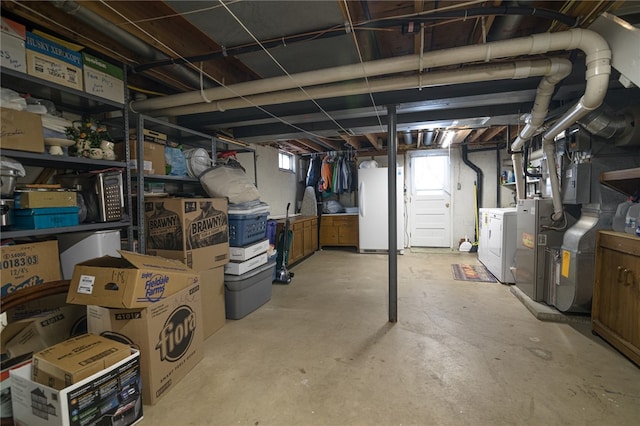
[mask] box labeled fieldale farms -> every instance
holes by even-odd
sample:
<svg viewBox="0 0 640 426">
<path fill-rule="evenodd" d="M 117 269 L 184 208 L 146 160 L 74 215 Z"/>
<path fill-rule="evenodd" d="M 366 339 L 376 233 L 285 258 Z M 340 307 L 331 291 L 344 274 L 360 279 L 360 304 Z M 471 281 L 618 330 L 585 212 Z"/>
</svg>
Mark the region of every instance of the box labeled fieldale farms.
<svg viewBox="0 0 640 426">
<path fill-rule="evenodd" d="M 141 398 L 140 360 L 138 351 L 128 348 L 130 354 L 127 358 L 77 383 L 63 389 L 59 390 L 34 382 L 31 378 L 33 365 L 30 363 L 11 371 L 11 403 L 15 425 L 44 426 L 58 426 L 111 425 L 129 426 L 137 423 L 143 418 L 143 408 Z"/>
<path fill-rule="evenodd" d="M 61 271 L 58 252 L 58 244 L 56 240 L 5 246 L 0 247 L 0 259 L 1 295 L 3 296 L 25 288 L 41 284 L 50 281 L 56 281 L 61 279 Z"/>
<path fill-rule="evenodd" d="M 199 275 L 181 262 L 160 257 L 146 255 L 120 250 L 121 258 L 105 256 L 82 262 L 76 265 L 70 284 L 66 303 L 88 305 L 97 305 L 120 308 L 142 308 L 158 302 L 174 294 L 191 285 L 199 282 Z"/>
<path fill-rule="evenodd" d="M 227 202 L 226 198 L 159 198 L 145 203 L 145 220 L 147 252 L 156 255 L 181 261 L 196 271 L 203 271 L 228 263 L 229 257 Z"/>
<path fill-rule="evenodd" d="M 125 91 L 123 77 L 123 69 L 83 52 L 83 64 L 85 92 L 120 103 L 124 103 L 124 95 Z"/>
<path fill-rule="evenodd" d="M 50 40 L 27 31 L 26 44 L 27 73 L 45 80 L 75 89 L 81 91 L 83 90 L 82 56 L 78 53 Z"/>
<path fill-rule="evenodd" d="M 87 325 L 90 332 L 122 342 L 140 350 L 143 388 L 143 404 L 154 404 L 179 382 L 203 357 L 203 344 L 202 285 L 195 284 L 144 309 L 113 309 L 97 306 L 87 306 Z"/>
</svg>

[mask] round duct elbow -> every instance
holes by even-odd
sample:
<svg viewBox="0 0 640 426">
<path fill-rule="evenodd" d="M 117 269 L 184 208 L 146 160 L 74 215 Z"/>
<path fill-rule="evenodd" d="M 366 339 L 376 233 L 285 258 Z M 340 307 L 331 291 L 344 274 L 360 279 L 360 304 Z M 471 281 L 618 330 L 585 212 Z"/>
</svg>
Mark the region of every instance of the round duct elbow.
<svg viewBox="0 0 640 426">
<path fill-rule="evenodd" d="M 636 107 L 616 113 L 609 106 L 604 106 L 588 114 L 578 122 L 584 129 L 593 135 L 606 139 L 615 139 L 614 143 L 618 146 L 640 145 L 640 129 L 636 122 L 640 119 L 640 107 Z"/>
</svg>

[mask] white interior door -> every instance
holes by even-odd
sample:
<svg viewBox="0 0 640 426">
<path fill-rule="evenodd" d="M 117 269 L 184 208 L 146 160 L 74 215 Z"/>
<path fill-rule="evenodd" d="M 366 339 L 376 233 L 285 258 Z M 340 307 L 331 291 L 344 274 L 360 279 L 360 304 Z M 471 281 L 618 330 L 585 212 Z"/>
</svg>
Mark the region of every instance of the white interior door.
<svg viewBox="0 0 640 426">
<path fill-rule="evenodd" d="M 451 247 L 451 226 L 450 205 L 451 197 L 449 185 L 449 157 L 447 153 L 439 155 L 411 156 L 411 176 L 410 219 L 411 223 L 410 232 L 410 246 L 415 247 Z"/>
</svg>

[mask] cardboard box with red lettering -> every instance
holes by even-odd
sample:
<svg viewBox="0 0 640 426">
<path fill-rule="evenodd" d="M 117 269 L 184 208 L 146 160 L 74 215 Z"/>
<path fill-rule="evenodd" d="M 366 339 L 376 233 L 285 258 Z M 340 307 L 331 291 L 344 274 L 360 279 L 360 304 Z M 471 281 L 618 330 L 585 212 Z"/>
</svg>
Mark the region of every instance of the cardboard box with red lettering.
<svg viewBox="0 0 640 426">
<path fill-rule="evenodd" d="M 130 356 L 72 385 L 58 390 L 36 382 L 31 379 L 33 366 L 31 362 L 10 372 L 13 418 L 16 425 L 43 426 L 69 426 L 109 424 L 127 426 L 137 424 L 143 417 L 143 409 L 141 397 L 140 359 L 138 351 L 128 348 Z"/>
<path fill-rule="evenodd" d="M 147 253 L 172 259 L 178 259 L 197 271 L 201 271 L 224 265 L 229 262 L 229 244 L 227 210 L 227 200 L 223 198 L 159 198 L 145 202 L 145 224 Z"/>
<path fill-rule="evenodd" d="M 89 260 L 76 265 L 70 284 L 66 303 L 86 305 L 97 305 L 120 308 L 141 308 L 149 306 L 161 301 L 183 289 L 199 282 L 199 274 L 181 262 L 156 256 L 146 255 L 120 250 L 121 258 L 106 256 Z"/>
<path fill-rule="evenodd" d="M 130 345 L 140 350 L 143 387 L 143 403 L 154 404 L 179 382 L 203 357 L 203 333 L 202 285 L 195 284 L 144 309 L 113 309 L 97 306 L 87 306 L 87 321 L 89 331 Z"/>
</svg>

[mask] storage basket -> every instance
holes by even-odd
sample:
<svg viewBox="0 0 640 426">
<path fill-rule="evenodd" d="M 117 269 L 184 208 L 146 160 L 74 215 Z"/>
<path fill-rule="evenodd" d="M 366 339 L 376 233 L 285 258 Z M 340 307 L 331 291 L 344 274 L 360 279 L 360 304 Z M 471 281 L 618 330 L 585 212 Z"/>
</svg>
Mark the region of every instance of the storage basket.
<svg viewBox="0 0 640 426">
<path fill-rule="evenodd" d="M 268 213 L 263 214 L 247 215 L 228 215 L 229 233 L 229 245 L 235 247 L 241 247 L 265 238 L 266 234 Z"/>
</svg>

